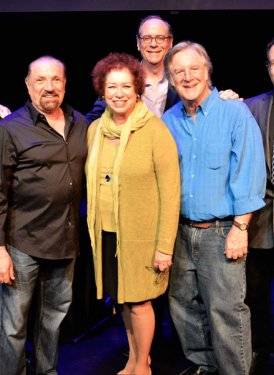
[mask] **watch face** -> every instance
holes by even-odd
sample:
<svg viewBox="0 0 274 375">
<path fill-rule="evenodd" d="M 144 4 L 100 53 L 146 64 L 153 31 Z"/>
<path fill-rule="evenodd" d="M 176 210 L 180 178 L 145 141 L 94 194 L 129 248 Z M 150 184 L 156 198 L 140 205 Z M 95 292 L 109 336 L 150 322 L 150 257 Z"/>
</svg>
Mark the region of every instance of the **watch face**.
<svg viewBox="0 0 274 375">
<path fill-rule="evenodd" d="M 233 224 L 241 230 L 244 231 L 248 229 L 248 224 L 244 223 L 239 223 L 236 221 L 234 221 Z"/>
</svg>

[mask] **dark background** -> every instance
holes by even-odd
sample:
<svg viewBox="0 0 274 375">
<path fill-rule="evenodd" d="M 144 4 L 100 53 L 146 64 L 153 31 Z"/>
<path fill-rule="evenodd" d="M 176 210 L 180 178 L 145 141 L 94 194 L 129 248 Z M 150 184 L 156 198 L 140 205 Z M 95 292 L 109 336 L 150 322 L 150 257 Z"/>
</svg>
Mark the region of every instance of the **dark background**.
<svg viewBox="0 0 274 375">
<path fill-rule="evenodd" d="M 140 20 L 150 14 L 159 14 L 171 24 L 174 32 L 174 44 L 186 39 L 195 40 L 205 46 L 213 62 L 213 83 L 220 89 L 231 88 L 245 98 L 270 90 L 273 86 L 269 78 L 265 64 L 266 56 L 265 51 L 267 42 L 274 36 L 274 0 L 220 0 L 216 1 L 204 0 L 177 1 L 167 0 L 100 0 L 23 0 L 0 0 L 0 103 L 9 107 L 12 111 L 23 105 L 28 98 L 24 80 L 29 62 L 42 55 L 50 54 L 64 61 L 68 69 L 68 76 L 66 101 L 84 114 L 90 110 L 96 97 L 92 87 L 90 73 L 96 62 L 110 52 L 128 52 L 139 58 L 135 37 Z M 74 290 L 74 299 L 69 312 L 61 328 L 61 339 L 65 341 L 86 331 L 90 322 L 98 322 L 112 311 L 112 307 L 108 300 L 96 301 L 92 265 L 91 252 L 85 217 L 83 216 L 80 230 L 81 254 L 76 263 Z"/>
<path fill-rule="evenodd" d="M 274 35 L 274 0 L 272 9 L 216 10 L 169 10 L 95 11 L 5 12 L 0 13 L 0 67 L 1 71 L 0 102 L 14 110 L 23 105 L 27 98 L 27 93 L 24 81 L 27 71 L 28 64 L 34 59 L 44 54 L 52 54 L 65 62 L 68 69 L 68 79 L 66 100 L 77 109 L 85 114 L 91 107 L 96 97 L 91 84 L 90 72 L 97 61 L 112 51 L 128 52 L 139 58 L 135 36 L 140 20 L 148 14 L 158 14 L 169 21 L 174 29 L 174 44 L 184 39 L 191 39 L 203 44 L 208 51 L 213 63 L 213 83 L 220 89 L 231 88 L 245 98 L 256 95 L 272 88 L 272 84 L 269 78 L 265 65 L 265 48 L 267 43 Z M 4 3 L 9 4 L 8 0 Z"/>
</svg>

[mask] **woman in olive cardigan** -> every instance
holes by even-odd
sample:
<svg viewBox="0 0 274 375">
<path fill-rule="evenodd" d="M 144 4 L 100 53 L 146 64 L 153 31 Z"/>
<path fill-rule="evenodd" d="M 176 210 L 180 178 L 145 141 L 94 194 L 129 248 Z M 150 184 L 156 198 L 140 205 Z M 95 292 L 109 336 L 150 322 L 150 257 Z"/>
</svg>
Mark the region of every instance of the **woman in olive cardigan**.
<svg viewBox="0 0 274 375">
<path fill-rule="evenodd" d="M 168 272 L 171 265 L 174 244 L 178 224 L 180 193 L 180 181 L 177 148 L 174 141 L 166 125 L 148 109 L 140 97 L 144 88 L 144 79 L 138 60 L 127 54 L 112 53 L 98 62 L 93 70 L 93 84 L 98 94 L 104 96 L 107 106 L 101 118 L 92 123 L 88 131 L 88 156 L 86 166 L 88 201 L 88 226 L 91 239 L 98 299 L 102 298 L 105 291 L 123 307 L 123 316 L 128 338 L 130 351 L 128 361 L 125 367 L 119 374 L 127 374 L 146 375 L 151 374 L 149 354 L 154 333 L 155 319 L 151 301 L 165 292 L 168 284 Z"/>
</svg>

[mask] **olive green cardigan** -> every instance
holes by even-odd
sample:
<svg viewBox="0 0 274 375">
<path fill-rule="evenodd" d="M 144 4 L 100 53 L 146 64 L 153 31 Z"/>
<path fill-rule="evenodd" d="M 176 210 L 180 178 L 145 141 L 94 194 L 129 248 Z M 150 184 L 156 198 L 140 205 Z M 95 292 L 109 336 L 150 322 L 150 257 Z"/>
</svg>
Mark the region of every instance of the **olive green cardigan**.
<svg viewBox="0 0 274 375">
<path fill-rule="evenodd" d="M 160 283 L 154 271 L 145 267 L 153 267 L 155 250 L 168 254 L 172 254 L 178 225 L 180 193 L 180 179 L 177 148 L 174 140 L 170 132 L 162 120 L 154 116 L 141 128 L 131 134 L 123 156 L 119 174 L 119 229 L 120 246 L 117 252 L 118 270 L 118 303 L 142 301 L 158 297 L 166 291 L 168 283 L 168 277 L 164 277 Z M 97 299 L 103 298 L 101 232 L 95 229 L 96 248 L 92 248 L 97 292 Z M 88 154 L 90 155 L 99 120 L 95 120 L 89 128 L 88 133 Z"/>
</svg>

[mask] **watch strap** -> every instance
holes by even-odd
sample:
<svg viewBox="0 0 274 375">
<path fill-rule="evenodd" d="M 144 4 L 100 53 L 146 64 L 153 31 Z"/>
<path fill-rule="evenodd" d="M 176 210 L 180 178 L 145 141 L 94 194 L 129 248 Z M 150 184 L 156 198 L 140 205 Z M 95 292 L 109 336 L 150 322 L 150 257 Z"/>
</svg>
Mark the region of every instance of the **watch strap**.
<svg viewBox="0 0 274 375">
<path fill-rule="evenodd" d="M 247 223 L 240 223 L 234 220 L 233 222 L 233 226 L 234 225 L 239 229 L 243 231 L 247 230 L 249 226 L 249 224 Z"/>
</svg>

